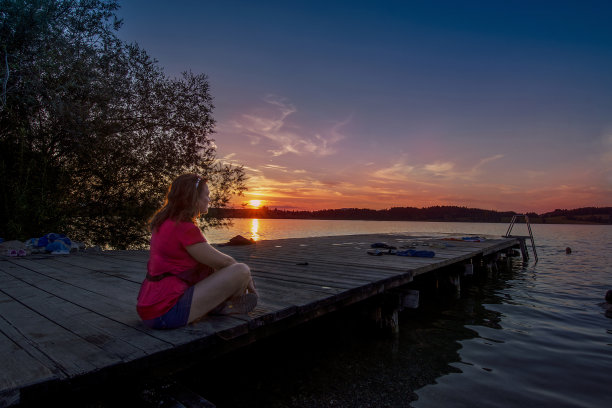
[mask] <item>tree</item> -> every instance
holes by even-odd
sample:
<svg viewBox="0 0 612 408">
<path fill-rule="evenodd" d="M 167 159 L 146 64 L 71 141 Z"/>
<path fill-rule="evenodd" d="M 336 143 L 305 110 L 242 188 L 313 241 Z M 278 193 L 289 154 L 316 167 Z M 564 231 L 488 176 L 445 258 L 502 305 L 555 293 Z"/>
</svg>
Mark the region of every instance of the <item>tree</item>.
<svg viewBox="0 0 612 408">
<path fill-rule="evenodd" d="M 232 194 L 240 194 L 245 190 L 243 168 L 221 165 L 215 158 L 213 106 L 207 76 L 186 72 L 179 78 L 168 78 L 154 59 L 136 45 L 123 42 L 115 35 L 121 24 L 114 13 L 119 7 L 114 0 L 0 0 L 1 77 L 0 114 L 0 177 L 2 181 L 0 217 L 0 232 L 22 240 L 49 232 L 66 232 L 72 238 L 91 243 L 121 248 L 145 246 L 147 241 L 146 221 L 160 204 L 172 179 L 183 172 L 196 172 L 209 178 L 213 195 L 212 206 L 225 206 Z M 208 224 L 218 224 L 223 221 L 209 219 Z"/>
</svg>

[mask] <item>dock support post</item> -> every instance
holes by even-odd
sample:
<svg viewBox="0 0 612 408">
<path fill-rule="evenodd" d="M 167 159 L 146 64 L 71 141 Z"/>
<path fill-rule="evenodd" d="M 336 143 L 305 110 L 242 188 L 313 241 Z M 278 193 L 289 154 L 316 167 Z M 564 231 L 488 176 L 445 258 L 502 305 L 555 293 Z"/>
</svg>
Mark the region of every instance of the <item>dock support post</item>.
<svg viewBox="0 0 612 408">
<path fill-rule="evenodd" d="M 521 238 L 519 240 L 520 244 L 520 248 L 523 260 L 523 261 L 527 262 L 529 258 L 525 241 L 525 239 Z"/>
<path fill-rule="evenodd" d="M 474 273 L 474 266 L 471 260 L 470 259 L 470 263 L 464 265 L 464 271 L 463 275 L 466 276 L 472 276 Z"/>
<path fill-rule="evenodd" d="M 399 312 L 401 308 L 401 301 L 402 303 L 401 295 L 396 291 L 390 291 L 383 294 L 381 305 L 378 309 L 380 310 L 380 319 L 378 322 L 378 328 L 389 331 L 393 334 L 399 334 Z"/>
<path fill-rule="evenodd" d="M 418 290 L 410 289 L 401 289 L 402 297 L 402 302 L 401 300 L 402 310 L 405 308 L 414 309 L 419 308 L 419 302 L 420 294 Z"/>
<path fill-rule="evenodd" d="M 371 307 L 363 311 L 362 314 L 376 330 L 380 330 L 389 331 L 394 334 L 399 334 L 399 328 L 398 309 L 389 308 L 383 304 L 378 304 L 373 307 Z"/>
<path fill-rule="evenodd" d="M 379 301 L 375 304 L 373 308 L 369 308 L 367 315 L 370 321 L 374 323 L 376 328 L 380 330 L 384 330 L 395 334 L 399 334 L 399 312 L 407 308 L 416 309 L 419 305 L 419 290 L 398 287 L 382 294 Z"/>
<path fill-rule="evenodd" d="M 484 266 L 486 267 L 487 275 L 488 277 L 492 277 L 494 274 L 499 272 L 498 266 L 497 265 L 499 261 L 499 253 L 491 255 L 483 259 Z"/>
<path fill-rule="evenodd" d="M 399 309 L 388 310 L 384 310 L 384 308 L 382 309 L 382 313 L 383 311 L 381 323 L 382 325 L 382 329 L 388 330 L 395 335 L 399 334 Z"/>
<path fill-rule="evenodd" d="M 460 297 L 461 289 L 461 283 L 460 274 L 458 273 L 453 273 L 449 275 L 449 281 L 455 288 L 455 295 L 456 297 Z"/>
<path fill-rule="evenodd" d="M 511 251 L 501 252 L 498 255 L 498 262 L 500 267 L 506 269 L 510 269 L 512 264 L 511 258 L 511 253 L 512 249 L 509 250 Z"/>
</svg>

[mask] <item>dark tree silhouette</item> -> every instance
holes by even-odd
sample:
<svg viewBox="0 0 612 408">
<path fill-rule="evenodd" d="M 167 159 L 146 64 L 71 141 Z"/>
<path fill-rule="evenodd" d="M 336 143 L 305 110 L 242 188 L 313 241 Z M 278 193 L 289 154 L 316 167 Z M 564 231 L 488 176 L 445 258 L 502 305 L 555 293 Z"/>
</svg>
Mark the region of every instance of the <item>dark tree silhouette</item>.
<svg viewBox="0 0 612 408">
<path fill-rule="evenodd" d="M 154 59 L 136 45 L 123 42 L 115 35 L 121 24 L 114 13 L 118 8 L 117 2 L 109 0 L 0 0 L 0 178 L 2 182 L 0 202 L 0 230 L 4 237 L 25 239 L 49 232 L 62 232 L 84 242 L 121 248 L 145 246 L 147 240 L 146 221 L 160 204 L 171 180 L 183 172 L 197 172 L 209 178 L 213 192 L 212 206 L 221 207 L 227 204 L 231 195 L 245 190 L 243 168 L 223 166 L 216 161 L 212 135 L 214 131 L 213 108 L 207 77 L 203 74 L 184 73 L 180 78 L 168 78 Z"/>
</svg>

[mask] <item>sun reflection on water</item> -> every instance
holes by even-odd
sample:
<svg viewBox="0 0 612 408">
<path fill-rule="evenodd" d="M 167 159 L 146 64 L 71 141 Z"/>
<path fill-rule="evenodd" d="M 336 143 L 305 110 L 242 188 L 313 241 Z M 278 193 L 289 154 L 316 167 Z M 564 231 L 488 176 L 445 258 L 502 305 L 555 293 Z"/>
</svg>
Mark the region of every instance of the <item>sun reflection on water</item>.
<svg viewBox="0 0 612 408">
<path fill-rule="evenodd" d="M 252 219 L 251 222 L 251 237 L 254 241 L 258 241 L 261 238 L 258 232 L 259 228 L 259 220 L 257 219 Z"/>
</svg>

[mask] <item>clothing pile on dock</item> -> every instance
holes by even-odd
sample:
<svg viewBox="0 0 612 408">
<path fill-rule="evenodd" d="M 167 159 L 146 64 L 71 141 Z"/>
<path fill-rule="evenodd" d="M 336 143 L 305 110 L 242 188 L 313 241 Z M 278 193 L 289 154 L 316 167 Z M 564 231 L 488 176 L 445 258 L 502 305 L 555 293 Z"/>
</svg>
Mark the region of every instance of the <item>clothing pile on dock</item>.
<svg viewBox="0 0 612 408">
<path fill-rule="evenodd" d="M 0 255 L 11 257 L 21 257 L 33 254 L 51 254 L 55 255 L 66 254 L 70 254 L 71 252 L 84 251 L 85 247 L 84 243 L 73 241 L 64 234 L 50 233 L 37 238 L 31 238 L 24 242 L 16 240 L 5 241 L 0 237 Z"/>
</svg>

